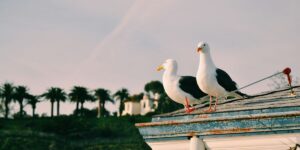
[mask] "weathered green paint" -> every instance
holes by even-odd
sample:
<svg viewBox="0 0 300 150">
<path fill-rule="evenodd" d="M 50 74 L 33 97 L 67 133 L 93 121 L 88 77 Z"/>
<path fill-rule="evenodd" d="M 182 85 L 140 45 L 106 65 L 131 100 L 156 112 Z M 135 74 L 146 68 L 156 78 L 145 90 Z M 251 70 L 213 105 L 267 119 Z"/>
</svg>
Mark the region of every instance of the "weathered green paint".
<svg viewBox="0 0 300 150">
<path fill-rule="evenodd" d="M 292 97 L 287 94 L 287 91 L 283 91 L 266 96 L 249 99 L 221 105 L 220 111 L 212 113 L 202 113 L 206 108 L 201 107 L 197 109 L 196 113 L 192 114 L 184 114 L 180 111 L 173 113 L 153 117 L 152 122 L 137 124 L 136 125 L 146 141 L 156 141 L 178 139 L 185 139 L 192 136 L 198 136 L 202 138 L 209 137 L 241 136 L 291 133 L 300 133 L 300 97 L 296 96 Z M 300 93 L 299 88 L 295 89 L 295 90 L 298 95 Z"/>
<path fill-rule="evenodd" d="M 287 107 L 268 108 L 262 109 L 253 109 L 237 111 L 216 112 L 214 113 L 203 113 L 199 114 L 183 115 L 165 116 L 154 117 L 152 118 L 152 122 L 173 121 L 171 120 L 189 120 L 197 118 L 213 118 L 218 117 L 222 118 L 238 116 L 249 115 L 263 114 L 276 113 L 281 113 L 293 111 L 300 111 L 300 106 L 289 106 Z"/>
</svg>

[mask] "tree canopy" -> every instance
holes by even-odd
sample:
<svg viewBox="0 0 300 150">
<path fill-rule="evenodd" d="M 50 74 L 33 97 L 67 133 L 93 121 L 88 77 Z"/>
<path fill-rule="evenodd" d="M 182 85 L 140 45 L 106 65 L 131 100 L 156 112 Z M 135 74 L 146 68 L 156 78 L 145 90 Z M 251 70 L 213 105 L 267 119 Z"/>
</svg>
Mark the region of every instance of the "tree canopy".
<svg viewBox="0 0 300 150">
<path fill-rule="evenodd" d="M 24 112 L 23 111 L 23 101 L 27 98 L 29 97 L 28 88 L 25 86 L 17 86 L 16 88 L 15 86 L 15 91 L 13 95 L 14 100 L 19 103 L 19 113 L 20 117 L 23 117 Z"/>
<path fill-rule="evenodd" d="M 144 88 L 144 90 L 148 93 L 152 92 L 150 93 L 154 94 L 156 93 L 160 94 L 164 93 L 164 89 L 162 83 L 159 81 L 152 81 L 148 83 L 147 83 Z"/>
<path fill-rule="evenodd" d="M 112 96 L 115 98 L 120 101 L 119 112 L 120 115 L 124 109 L 124 100 L 128 99 L 130 94 L 129 95 L 129 91 L 125 88 L 123 88 L 119 90 Z"/>
<path fill-rule="evenodd" d="M 100 88 L 99 88 L 95 90 L 95 95 L 97 98 L 99 102 L 98 103 L 98 117 L 100 117 L 104 116 L 105 113 L 103 112 L 107 111 L 105 109 L 105 103 L 108 101 L 114 103 L 114 102 L 110 95 L 110 91 L 106 89 Z"/>
<path fill-rule="evenodd" d="M 14 97 L 14 87 L 12 83 L 4 83 L 4 85 L 2 86 L 0 90 L 0 94 L 1 100 L 3 100 L 4 105 L 5 109 L 5 117 L 7 120 L 9 113 L 9 105 L 12 101 Z"/>
<path fill-rule="evenodd" d="M 77 114 L 78 116 L 79 108 L 79 103 L 81 104 L 80 111 L 82 112 L 80 113 L 81 115 L 84 108 L 83 105 L 86 101 L 94 101 L 95 99 L 90 93 L 88 89 L 86 87 L 78 86 L 74 86 L 71 90 L 70 94 L 69 92 L 69 97 L 72 102 L 76 102 L 76 108 L 74 112 L 76 116 Z"/>
<path fill-rule="evenodd" d="M 52 87 L 50 88 L 43 94 L 41 96 L 46 98 L 47 99 L 51 102 L 51 117 L 53 117 L 53 114 L 54 102 L 57 102 L 57 113 L 59 116 L 59 101 L 65 101 L 66 99 L 66 94 L 63 89 L 62 89 L 58 87 Z"/>
<path fill-rule="evenodd" d="M 175 102 L 169 98 L 165 92 L 164 87 L 163 89 L 163 84 L 159 81 L 152 81 L 148 83 L 147 83 L 144 88 L 147 93 L 152 93 L 152 95 L 157 94 L 155 93 L 159 94 L 158 109 L 157 107 L 156 113 L 165 113 L 177 110 L 182 108 L 183 107 L 182 105 Z"/>
</svg>

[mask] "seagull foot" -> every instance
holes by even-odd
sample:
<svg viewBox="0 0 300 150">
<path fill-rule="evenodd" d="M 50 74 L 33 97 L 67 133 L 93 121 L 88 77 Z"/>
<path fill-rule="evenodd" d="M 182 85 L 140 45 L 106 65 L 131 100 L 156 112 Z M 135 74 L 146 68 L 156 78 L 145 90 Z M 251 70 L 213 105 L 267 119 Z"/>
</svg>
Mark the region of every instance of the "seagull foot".
<svg viewBox="0 0 300 150">
<path fill-rule="evenodd" d="M 190 113 L 196 109 L 194 107 L 190 108 L 192 107 L 187 107 L 186 112 L 186 113 Z"/>
<path fill-rule="evenodd" d="M 212 112 L 218 111 L 217 110 L 217 105 L 215 105 L 212 110 Z"/>
<path fill-rule="evenodd" d="M 189 113 L 195 110 L 195 109 L 193 106 L 192 108 L 190 107 L 188 98 L 187 97 L 185 98 L 186 104 L 185 105 L 186 109 L 186 113 Z"/>
<path fill-rule="evenodd" d="M 216 106 L 213 110 L 213 112 L 217 111 L 217 110 Z"/>
<path fill-rule="evenodd" d="M 210 108 L 204 111 L 204 112 L 208 112 L 208 113 L 216 111 L 214 110 L 210 107 Z"/>
</svg>

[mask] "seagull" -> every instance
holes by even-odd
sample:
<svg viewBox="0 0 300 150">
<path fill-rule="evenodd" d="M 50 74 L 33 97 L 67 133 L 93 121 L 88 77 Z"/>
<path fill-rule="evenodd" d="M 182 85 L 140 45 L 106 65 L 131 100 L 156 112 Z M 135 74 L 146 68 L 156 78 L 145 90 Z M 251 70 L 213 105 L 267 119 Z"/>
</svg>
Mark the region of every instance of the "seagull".
<svg viewBox="0 0 300 150">
<path fill-rule="evenodd" d="M 157 68 L 157 71 L 164 70 L 165 70 L 163 74 L 163 86 L 165 90 L 167 95 L 174 101 L 176 102 L 184 105 L 186 109 L 186 112 L 189 113 L 195 110 L 195 108 L 190 108 L 190 104 L 196 104 L 200 103 L 200 98 L 201 98 L 208 95 L 201 91 L 197 84 L 196 78 L 192 76 L 178 76 L 177 73 L 177 63 L 175 60 L 171 59 L 167 59 L 164 63 Z"/>
<path fill-rule="evenodd" d="M 233 96 L 239 98 L 248 97 L 247 95 L 239 91 L 236 82 L 232 80 L 230 76 L 224 71 L 223 70 L 216 67 L 211 57 L 209 45 L 205 42 L 200 42 L 197 47 L 197 51 L 200 55 L 200 59 L 199 66 L 196 77 L 198 86 L 199 86 L 202 91 L 206 93 L 210 96 L 210 105 L 208 110 L 207 111 L 209 112 L 216 111 L 218 100 L 218 98 L 225 98 L 228 96 Z M 215 97 L 216 99 L 214 107 L 213 111 L 211 107 L 212 101 L 212 97 Z"/>
</svg>

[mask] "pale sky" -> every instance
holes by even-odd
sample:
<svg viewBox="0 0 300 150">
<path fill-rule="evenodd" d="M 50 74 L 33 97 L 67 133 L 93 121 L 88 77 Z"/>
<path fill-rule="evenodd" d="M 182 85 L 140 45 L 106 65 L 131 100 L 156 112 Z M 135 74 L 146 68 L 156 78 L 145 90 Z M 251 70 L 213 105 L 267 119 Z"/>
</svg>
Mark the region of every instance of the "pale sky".
<svg viewBox="0 0 300 150">
<path fill-rule="evenodd" d="M 199 41 L 207 41 L 210 45 L 213 59 L 218 67 L 224 70 L 241 86 L 260 79 L 281 70 L 287 66 L 291 67 L 293 76 L 299 76 L 300 70 L 299 58 L 300 36 L 300 1 L 296 0 L 190 0 L 96 0 L 83 1 L 79 0 L 53 0 L 49 1 L 41 0 L 1 0 L 0 5 L 0 83 L 7 81 L 12 82 L 16 85 L 27 85 L 30 89 L 31 93 L 40 94 L 52 86 L 59 86 L 69 92 L 72 86 L 77 85 L 86 86 L 92 90 L 96 88 L 107 88 L 114 92 L 122 87 L 128 88 L 131 94 L 142 92 L 146 83 L 152 80 L 161 80 L 162 72 L 156 72 L 155 68 L 162 63 L 165 59 L 172 58 L 178 61 L 179 67 L 179 74 L 195 76 L 198 68 L 199 55 L 196 51 L 196 47 Z M 268 89 L 265 82 L 244 90 L 244 92 L 256 93 Z M 49 103 L 39 103 L 37 110 L 40 113 L 45 112 L 49 114 L 50 108 Z M 75 104 L 65 103 L 61 107 L 63 113 L 70 113 L 75 108 Z M 96 104 L 89 103 L 86 107 L 91 108 L 96 107 Z M 108 105 L 109 110 L 117 110 L 112 105 Z M 31 111 L 27 105 L 27 110 Z"/>
</svg>

